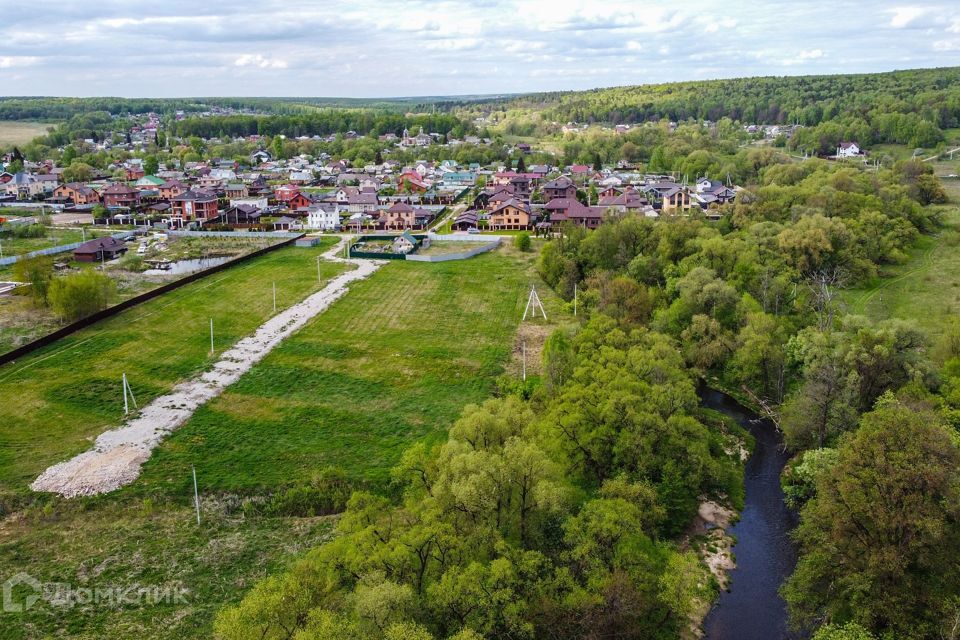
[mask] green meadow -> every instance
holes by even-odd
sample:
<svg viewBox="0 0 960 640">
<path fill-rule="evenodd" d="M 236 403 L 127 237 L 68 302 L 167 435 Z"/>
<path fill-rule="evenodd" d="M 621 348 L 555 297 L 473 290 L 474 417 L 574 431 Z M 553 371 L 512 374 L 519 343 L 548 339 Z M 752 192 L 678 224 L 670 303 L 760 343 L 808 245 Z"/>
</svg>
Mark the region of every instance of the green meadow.
<svg viewBox="0 0 960 640">
<path fill-rule="evenodd" d="M 269 517 L 245 512 L 243 502 L 309 478 L 328 465 L 342 467 L 354 481 L 385 489 L 391 467 L 410 443 L 441 438 L 466 403 L 481 401 L 496 392 L 495 379 L 505 372 L 517 375 L 517 339 L 546 334 L 555 324 L 569 320 L 563 304 L 544 285 L 537 286 L 551 321 L 526 321 L 518 332 L 530 284 L 540 282 L 534 271 L 535 255 L 506 246 L 468 261 L 441 263 L 390 262 L 366 280 L 351 284 L 350 292 L 280 345 L 220 397 L 211 402 L 155 450 L 139 481 L 111 495 L 71 500 L 26 494 L 26 485 L 46 466 L 88 447 L 90 438 L 123 419 L 118 375 L 126 370 L 142 403 L 209 364 L 205 318 L 219 308 L 224 342 L 252 331 L 256 314 L 269 315 L 269 296 L 262 295 L 276 275 L 283 306 L 316 288 L 315 250 L 285 249 L 258 260 L 231 282 L 184 289 L 134 313 L 125 322 L 115 319 L 12 366 L 0 368 L 0 395 L 25 390 L 15 408 L 3 404 L 4 419 L 23 421 L 2 433 L 0 472 L 10 514 L 0 522 L 0 567 L 26 572 L 42 580 L 84 586 L 184 586 L 188 602 L 59 608 L 42 602 L 16 618 L 0 618 L 0 640 L 52 637 L 113 638 L 174 638 L 210 636 L 213 617 L 220 606 L 238 601 L 254 583 L 330 536 L 335 517 Z M 197 526 L 192 501 L 191 467 L 197 466 L 203 524 Z M 533 372 L 536 349 L 527 347 Z"/>
</svg>

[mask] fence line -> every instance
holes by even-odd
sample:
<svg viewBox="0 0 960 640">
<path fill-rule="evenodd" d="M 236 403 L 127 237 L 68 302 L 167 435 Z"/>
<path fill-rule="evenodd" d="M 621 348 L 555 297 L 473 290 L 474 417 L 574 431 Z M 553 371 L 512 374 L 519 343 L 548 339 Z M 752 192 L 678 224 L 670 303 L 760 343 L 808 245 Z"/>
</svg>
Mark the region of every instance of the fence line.
<svg viewBox="0 0 960 640">
<path fill-rule="evenodd" d="M 406 258 L 407 260 L 423 262 L 440 262 L 458 260 L 464 260 L 492 250 L 500 245 L 499 237 L 496 241 L 485 244 L 485 245 L 461 252 L 455 253 L 436 255 L 407 254 Z"/>
<path fill-rule="evenodd" d="M 76 242 L 37 250 L 20 255 L 10 256 L 0 259 L 0 267 L 7 266 L 14 264 L 20 260 L 39 256 L 50 255 L 54 255 L 73 250 L 84 244 L 84 241 Z M 128 231 L 112 234 L 113 238 L 120 239 L 129 236 L 133 231 Z M 105 236 L 96 236 L 100 238 Z"/>
<path fill-rule="evenodd" d="M 0 366 L 12 362 L 30 353 L 70 335 L 82 329 L 169 292 L 213 274 L 230 268 L 238 264 L 260 256 L 285 246 L 293 245 L 298 235 L 224 263 L 185 276 L 173 282 L 161 286 L 102 310 L 68 325 L 8 352 L 0 354 Z"/>
</svg>

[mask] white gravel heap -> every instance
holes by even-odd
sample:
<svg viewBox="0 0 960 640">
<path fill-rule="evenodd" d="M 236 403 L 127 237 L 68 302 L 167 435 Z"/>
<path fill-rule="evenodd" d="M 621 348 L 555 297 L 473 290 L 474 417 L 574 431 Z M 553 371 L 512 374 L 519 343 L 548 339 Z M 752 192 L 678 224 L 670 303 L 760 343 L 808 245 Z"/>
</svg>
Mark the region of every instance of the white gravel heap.
<svg viewBox="0 0 960 640">
<path fill-rule="evenodd" d="M 323 256 L 328 260 L 353 264 L 358 268 L 335 277 L 320 291 L 269 319 L 250 336 L 242 339 L 224 353 L 212 369 L 191 380 L 176 385 L 171 392 L 153 400 L 123 426 L 103 433 L 97 439 L 93 448 L 66 461 L 49 467 L 30 486 L 35 491 L 54 492 L 66 497 L 106 493 L 131 483 L 139 476 L 142 464 L 150 457 L 151 452 L 167 435 L 186 422 L 200 406 L 219 395 L 226 387 L 235 382 L 283 340 L 302 327 L 347 292 L 347 284 L 368 277 L 385 262 L 379 261 L 339 258 L 344 246 L 342 242 Z"/>
</svg>

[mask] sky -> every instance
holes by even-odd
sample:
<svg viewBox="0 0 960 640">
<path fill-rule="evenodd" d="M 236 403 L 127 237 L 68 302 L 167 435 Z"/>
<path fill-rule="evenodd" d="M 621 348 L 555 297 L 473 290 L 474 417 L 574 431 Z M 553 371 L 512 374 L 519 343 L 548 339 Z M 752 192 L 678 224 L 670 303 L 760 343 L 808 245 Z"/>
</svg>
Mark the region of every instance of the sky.
<svg viewBox="0 0 960 640">
<path fill-rule="evenodd" d="M 956 1 L 927 3 L 822 1 L 740 2 L 689 1 L 664 3 L 617 0 L 403 0 L 255 0 L 118 0 L 36 0 L 10 3 L 0 11 L 0 95 L 122 96 L 127 97 L 237 96 L 308 96 L 375 97 L 515 93 L 729 77 L 887 71 L 895 69 L 960 65 L 960 14 Z"/>
</svg>

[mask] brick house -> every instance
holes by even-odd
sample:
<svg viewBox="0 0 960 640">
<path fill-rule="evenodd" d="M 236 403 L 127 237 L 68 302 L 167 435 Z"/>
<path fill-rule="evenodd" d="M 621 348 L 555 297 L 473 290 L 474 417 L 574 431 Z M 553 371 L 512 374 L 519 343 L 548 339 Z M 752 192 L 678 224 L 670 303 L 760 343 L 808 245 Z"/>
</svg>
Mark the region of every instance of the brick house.
<svg viewBox="0 0 960 640">
<path fill-rule="evenodd" d="M 548 202 L 553 199 L 562 198 L 568 199 L 576 197 L 576 187 L 571 179 L 566 176 L 561 176 L 544 184 L 542 190 L 544 195 L 544 199 Z"/>
<path fill-rule="evenodd" d="M 189 190 L 171 199 L 171 219 L 173 227 L 180 228 L 195 220 L 202 222 L 216 218 L 218 214 L 218 200 L 215 193 L 198 189 L 196 190 Z"/>
<path fill-rule="evenodd" d="M 130 186 L 118 183 L 114 183 L 105 188 L 101 194 L 105 206 L 109 208 L 114 207 L 123 207 L 134 208 L 140 203 L 140 192 Z"/>
<path fill-rule="evenodd" d="M 75 182 L 61 185 L 55 190 L 53 195 L 58 198 L 63 198 L 71 201 L 76 205 L 85 205 L 96 204 L 100 202 L 100 198 L 96 191 L 82 183 Z"/>
<path fill-rule="evenodd" d="M 169 200 L 187 191 L 187 186 L 177 180 L 169 180 L 158 186 L 159 197 L 165 200 Z"/>
<path fill-rule="evenodd" d="M 528 205 L 517 200 L 511 199 L 501 204 L 490 212 L 489 221 L 489 227 L 494 230 L 517 230 L 530 229 L 533 221 L 533 217 Z"/>
</svg>

